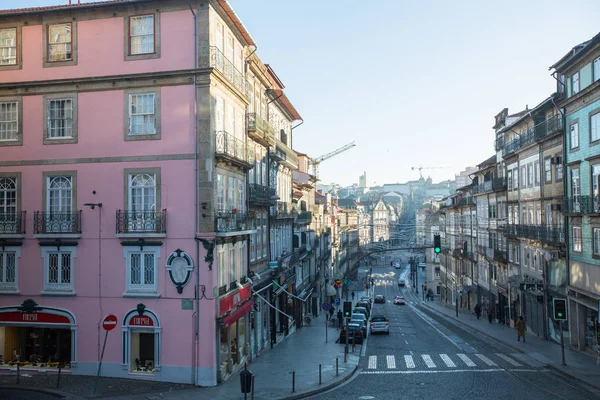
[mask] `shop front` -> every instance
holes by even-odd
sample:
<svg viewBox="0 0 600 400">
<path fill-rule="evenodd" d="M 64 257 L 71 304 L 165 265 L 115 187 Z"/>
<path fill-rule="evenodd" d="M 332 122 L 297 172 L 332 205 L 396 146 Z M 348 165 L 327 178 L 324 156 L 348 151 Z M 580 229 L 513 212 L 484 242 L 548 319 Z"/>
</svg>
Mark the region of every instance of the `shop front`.
<svg viewBox="0 0 600 400">
<path fill-rule="evenodd" d="M 155 313 L 145 308 L 144 304 L 139 304 L 137 309 L 129 311 L 125 316 L 123 320 L 122 331 L 122 366 L 126 368 L 130 375 L 152 376 L 161 370 L 160 359 L 161 349 L 161 329 L 160 322 Z"/>
<path fill-rule="evenodd" d="M 567 314 L 569 330 L 569 344 L 581 351 L 591 352 L 595 355 L 595 349 L 600 343 L 600 324 L 599 320 L 600 296 L 594 294 L 573 286 L 568 287 L 569 300 Z"/>
<path fill-rule="evenodd" d="M 73 314 L 66 310 L 48 307 L 40 307 L 32 300 L 26 300 L 21 306 L 5 307 L 0 308 L 0 370 L 14 368 L 17 364 L 24 370 L 33 372 L 42 370 L 47 371 L 58 370 L 59 366 L 64 370 L 69 370 L 76 365 L 77 333 L 77 326 Z"/>
<path fill-rule="evenodd" d="M 270 305 L 268 302 L 271 296 L 271 283 L 270 278 L 268 281 L 256 286 L 252 288 L 253 295 L 252 299 L 253 303 L 253 308 L 250 313 L 250 349 L 252 358 L 256 357 L 262 353 L 265 349 L 269 348 L 271 319 Z"/>
<path fill-rule="evenodd" d="M 220 317 L 218 322 L 219 330 L 219 359 L 220 381 L 222 382 L 226 380 L 242 366 L 249 354 L 248 315 L 253 308 L 254 302 L 250 299 L 251 291 L 251 284 L 221 298 L 219 302 Z"/>
<path fill-rule="evenodd" d="M 526 282 L 520 284 L 522 314 L 526 322 L 527 330 L 535 334 L 540 337 L 544 337 L 546 327 L 545 322 L 544 305 L 544 286 L 542 281 L 529 278 Z"/>
</svg>

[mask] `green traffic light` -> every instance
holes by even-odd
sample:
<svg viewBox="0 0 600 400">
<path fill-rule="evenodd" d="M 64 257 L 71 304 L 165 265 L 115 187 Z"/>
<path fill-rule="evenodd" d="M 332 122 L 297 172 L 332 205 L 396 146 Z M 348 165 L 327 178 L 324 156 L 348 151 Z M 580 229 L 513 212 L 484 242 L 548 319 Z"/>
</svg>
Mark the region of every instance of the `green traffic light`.
<svg viewBox="0 0 600 400">
<path fill-rule="evenodd" d="M 558 311 L 558 316 L 561 317 L 563 316 L 563 313 L 559 312 Z"/>
<path fill-rule="evenodd" d="M 438 247 L 437 247 L 434 249 L 435 253 L 440 253 L 441 251 L 442 250 Z"/>
</svg>

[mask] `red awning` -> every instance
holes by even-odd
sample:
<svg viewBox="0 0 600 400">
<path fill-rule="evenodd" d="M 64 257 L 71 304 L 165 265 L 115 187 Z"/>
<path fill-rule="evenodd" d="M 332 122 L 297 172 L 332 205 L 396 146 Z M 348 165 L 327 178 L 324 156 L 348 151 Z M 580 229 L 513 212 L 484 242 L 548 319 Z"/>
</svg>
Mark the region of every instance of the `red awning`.
<svg viewBox="0 0 600 400">
<path fill-rule="evenodd" d="M 248 313 L 253 306 L 253 301 L 248 301 L 237 309 L 228 315 L 222 318 L 222 322 L 224 327 L 228 327 L 242 317 Z"/>
</svg>

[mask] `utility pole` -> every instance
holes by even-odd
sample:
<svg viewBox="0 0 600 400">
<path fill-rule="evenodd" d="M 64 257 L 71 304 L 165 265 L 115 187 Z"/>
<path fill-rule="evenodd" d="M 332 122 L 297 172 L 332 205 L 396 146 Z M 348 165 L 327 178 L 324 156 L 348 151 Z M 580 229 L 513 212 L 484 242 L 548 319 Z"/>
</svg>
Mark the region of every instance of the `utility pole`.
<svg viewBox="0 0 600 400">
<path fill-rule="evenodd" d="M 416 294 L 420 293 L 419 292 L 418 287 L 418 272 L 419 274 L 418 267 L 418 263 L 415 259 L 414 264 L 415 262 L 415 282 L 416 280 L 415 286 Z"/>
</svg>

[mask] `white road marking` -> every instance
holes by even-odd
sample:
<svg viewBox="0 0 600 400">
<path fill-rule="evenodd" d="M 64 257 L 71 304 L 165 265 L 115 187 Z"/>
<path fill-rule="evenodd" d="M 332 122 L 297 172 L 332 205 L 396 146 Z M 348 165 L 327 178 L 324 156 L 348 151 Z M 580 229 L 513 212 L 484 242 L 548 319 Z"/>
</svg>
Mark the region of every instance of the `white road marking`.
<svg viewBox="0 0 600 400">
<path fill-rule="evenodd" d="M 457 354 L 458 357 L 469 367 L 476 367 L 476 365 L 467 355 L 463 354 Z"/>
<path fill-rule="evenodd" d="M 377 356 L 369 356 L 368 367 L 370 369 L 376 369 L 377 365 Z"/>
<path fill-rule="evenodd" d="M 406 345 L 407 343 L 408 345 L 408 341 L 404 340 Z"/>
<path fill-rule="evenodd" d="M 517 372 L 538 372 L 538 370 L 532 369 L 510 369 L 506 370 L 498 368 L 491 369 L 462 369 L 440 370 L 393 370 L 371 371 L 363 371 L 359 374 L 426 374 L 449 373 L 457 373 L 470 372 L 485 373 L 506 371 Z"/>
<path fill-rule="evenodd" d="M 412 355 L 405 355 L 404 358 L 405 362 L 407 366 L 407 368 L 415 368 L 415 364 Z"/>
<path fill-rule="evenodd" d="M 458 348 L 462 350 L 460 346 L 454 341 L 451 339 L 439 329 L 429 321 L 423 316 L 421 311 L 417 310 L 415 307 L 411 306 L 411 307 L 415 313 L 417 315 L 436 330 L 437 332 L 449 341 Z"/>
<path fill-rule="evenodd" d="M 395 358 L 393 355 L 389 355 L 386 357 L 387 363 L 387 368 L 390 369 L 395 369 L 396 367 Z"/>
<path fill-rule="evenodd" d="M 436 366 L 432 359 L 429 355 L 424 354 L 424 355 L 421 356 L 423 360 L 426 364 L 428 368 L 435 368 Z"/>
<path fill-rule="evenodd" d="M 492 360 L 485 356 L 481 354 L 475 354 L 475 356 L 482 360 L 484 362 L 489 366 L 497 366 L 497 364 L 492 361 Z"/>
<path fill-rule="evenodd" d="M 456 368 L 456 365 L 450 358 L 447 354 L 440 354 L 440 356 L 443 361 L 446 365 L 448 367 L 452 368 Z"/>
<path fill-rule="evenodd" d="M 519 367 L 523 365 L 519 363 L 507 356 L 503 354 L 499 353 L 495 353 L 495 355 L 504 360 L 512 365 L 516 367 Z"/>
</svg>

